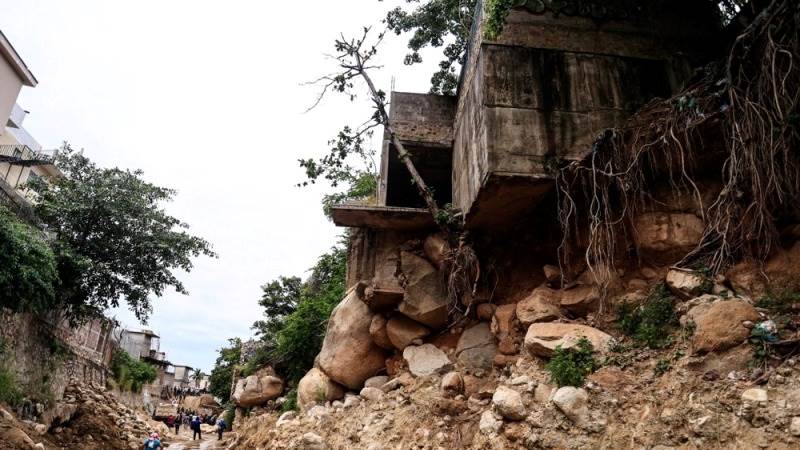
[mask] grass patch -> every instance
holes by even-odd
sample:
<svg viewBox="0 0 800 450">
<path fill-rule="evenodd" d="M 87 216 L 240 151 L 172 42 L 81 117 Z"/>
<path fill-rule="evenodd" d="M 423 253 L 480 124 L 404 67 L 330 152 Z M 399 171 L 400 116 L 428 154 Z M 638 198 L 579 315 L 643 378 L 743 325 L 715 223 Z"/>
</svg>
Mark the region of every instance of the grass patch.
<svg viewBox="0 0 800 450">
<path fill-rule="evenodd" d="M 600 365 L 594 358 L 593 353 L 593 347 L 590 341 L 583 336 L 579 341 L 574 349 L 568 350 L 558 346 L 548 364 L 547 369 L 551 377 L 551 381 L 560 387 L 567 386 L 581 387 L 584 383 L 585 377 L 597 370 Z"/>
<path fill-rule="evenodd" d="M 647 298 L 639 306 L 625 302 L 617 308 L 617 323 L 622 332 L 633 339 L 637 344 L 646 346 L 653 349 L 659 349 L 669 347 L 674 341 L 670 334 L 672 330 L 678 323 L 674 308 L 674 298 L 663 283 L 653 288 Z"/>
<path fill-rule="evenodd" d="M 16 378 L 9 370 L 3 367 L 0 367 L 0 401 L 12 407 L 17 407 L 22 403 L 24 396 L 18 385 Z"/>
</svg>

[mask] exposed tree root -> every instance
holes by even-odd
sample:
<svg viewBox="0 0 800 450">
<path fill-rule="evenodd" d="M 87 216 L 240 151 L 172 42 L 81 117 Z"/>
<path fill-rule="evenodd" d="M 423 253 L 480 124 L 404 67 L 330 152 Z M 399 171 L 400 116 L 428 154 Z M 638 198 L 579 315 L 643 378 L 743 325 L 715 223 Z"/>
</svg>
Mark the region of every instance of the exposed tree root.
<svg viewBox="0 0 800 450">
<path fill-rule="evenodd" d="M 674 194 L 695 196 L 706 227 L 700 243 L 681 263 L 706 265 L 715 274 L 742 257 L 765 259 L 778 242 L 777 219 L 800 219 L 800 155 L 796 152 L 800 134 L 798 107 L 800 96 L 800 43 L 798 37 L 800 4 L 792 0 L 773 0 L 735 40 L 725 62 L 706 67 L 704 73 L 675 97 L 648 103 L 621 128 L 607 131 L 596 141 L 589 156 L 583 161 L 569 164 L 558 171 L 559 218 L 564 231 L 560 255 L 563 264 L 572 261 L 579 248 L 585 247 L 584 257 L 590 269 L 613 268 L 616 257 L 632 248 L 637 251 L 633 219 L 640 213 L 656 209 L 653 193 L 659 180 L 666 180 Z M 710 164 L 718 164 L 723 189 L 711 205 L 702 205 L 701 192 L 697 185 L 701 169 L 708 170 Z"/>
</svg>

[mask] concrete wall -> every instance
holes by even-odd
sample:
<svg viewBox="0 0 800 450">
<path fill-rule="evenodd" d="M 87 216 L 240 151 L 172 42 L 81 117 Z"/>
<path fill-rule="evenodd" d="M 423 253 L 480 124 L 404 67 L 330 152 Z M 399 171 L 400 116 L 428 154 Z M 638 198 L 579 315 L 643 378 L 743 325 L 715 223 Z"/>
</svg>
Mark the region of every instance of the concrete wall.
<svg viewBox="0 0 800 450">
<path fill-rule="evenodd" d="M 0 57 L 0 135 L 5 134 L 5 125 L 8 120 L 9 116 L 23 85 L 22 81 L 14 70 L 4 57 Z"/>
<path fill-rule="evenodd" d="M 110 354 L 104 344 L 99 352 L 96 345 L 91 351 L 79 343 L 87 341 L 86 329 L 72 330 L 54 326 L 29 314 L 17 314 L 4 309 L 0 311 L 0 336 L 2 340 L 2 353 L 0 353 L 0 364 L 12 373 L 25 395 L 39 402 L 60 400 L 71 378 L 84 382 L 93 382 L 105 385 L 107 376 L 107 362 Z"/>
<path fill-rule="evenodd" d="M 468 215 L 468 222 L 481 208 L 492 213 L 517 205 L 504 202 L 502 209 L 478 204 L 484 200 L 505 202 L 511 197 L 499 195 L 505 184 L 514 184 L 513 199 L 534 204 L 533 193 L 543 194 L 541 183 L 550 177 L 546 169 L 547 162 L 554 158 L 581 159 L 588 153 L 599 132 L 622 124 L 628 116 L 653 97 L 669 97 L 688 75 L 688 61 L 706 50 L 698 39 L 708 33 L 692 28 L 697 24 L 682 18 L 659 17 L 656 21 L 646 20 L 601 22 L 581 17 L 555 16 L 549 13 L 535 14 L 517 8 L 509 14 L 503 33 L 494 41 L 485 40 L 482 28 L 475 30 L 470 46 L 469 57 L 463 70 L 455 119 L 455 135 L 453 153 L 453 203 Z M 530 192 L 525 191 L 521 178 L 530 178 Z M 485 194 L 491 186 L 492 196 Z"/>
</svg>

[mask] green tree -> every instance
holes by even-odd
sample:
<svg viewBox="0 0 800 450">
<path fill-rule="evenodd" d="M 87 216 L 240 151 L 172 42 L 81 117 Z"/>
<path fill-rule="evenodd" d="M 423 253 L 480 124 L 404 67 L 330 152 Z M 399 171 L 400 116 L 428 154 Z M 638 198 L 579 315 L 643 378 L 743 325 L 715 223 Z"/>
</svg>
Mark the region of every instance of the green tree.
<svg viewBox="0 0 800 450">
<path fill-rule="evenodd" d="M 219 355 L 211 372 L 209 379 L 209 392 L 216 397 L 225 402 L 229 400 L 231 395 L 231 387 L 233 380 L 234 369 L 240 360 L 242 343 L 239 338 L 229 339 L 229 346 L 219 349 Z"/>
<path fill-rule="evenodd" d="M 397 34 L 411 33 L 408 43 L 409 52 L 404 59 L 405 64 L 410 65 L 422 62 L 420 51 L 426 47 L 439 48 L 443 47 L 443 58 L 439 63 L 439 69 L 432 75 L 430 93 L 453 95 L 457 89 L 459 68 L 463 64 L 473 19 L 476 0 L 406 0 L 406 4 L 417 5 L 410 9 L 397 7 L 389 11 L 384 21 L 389 29 Z"/>
<path fill-rule="evenodd" d="M 152 309 L 150 295 L 161 296 L 168 287 L 186 295 L 186 290 L 173 271 L 177 269 L 189 271 L 193 268 L 192 258 L 202 255 L 215 256 L 208 241 L 187 233 L 188 225 L 166 213 L 162 205 L 173 198 L 175 191 L 143 181 L 141 171 L 100 168 L 80 152 L 75 152 L 65 143 L 56 162 L 64 176 L 49 183 L 37 179 L 29 186 L 39 195 L 35 210 L 49 232 L 55 233 L 59 274 L 61 279 L 59 298 L 68 315 L 75 317 L 101 312 L 111 306 L 117 307 L 122 298 L 140 320 L 145 321 Z"/>
<path fill-rule="evenodd" d="M 123 350 L 117 350 L 113 357 L 110 368 L 118 385 L 121 389 L 139 393 L 143 385 L 153 382 L 157 376 L 156 370 L 150 365 L 146 363 L 132 358 L 128 353 Z"/>
<path fill-rule="evenodd" d="M 199 383 L 203 376 L 202 370 L 200 369 L 194 369 L 191 375 L 191 377 L 194 382 L 196 387 L 199 387 Z"/>
<path fill-rule="evenodd" d="M 302 280 L 298 277 L 281 277 L 270 282 L 261 287 L 263 292 L 262 297 L 259 301 L 259 305 L 264 309 L 263 313 L 264 319 L 255 322 L 253 325 L 257 335 L 268 339 L 279 331 L 284 318 L 295 311 L 301 298 L 302 284 Z"/>
<path fill-rule="evenodd" d="M 40 231 L 22 222 L 0 204 L 0 306 L 16 311 L 33 312 L 41 313 L 51 309 L 55 303 L 55 290 L 58 280 L 56 257 Z"/>
</svg>

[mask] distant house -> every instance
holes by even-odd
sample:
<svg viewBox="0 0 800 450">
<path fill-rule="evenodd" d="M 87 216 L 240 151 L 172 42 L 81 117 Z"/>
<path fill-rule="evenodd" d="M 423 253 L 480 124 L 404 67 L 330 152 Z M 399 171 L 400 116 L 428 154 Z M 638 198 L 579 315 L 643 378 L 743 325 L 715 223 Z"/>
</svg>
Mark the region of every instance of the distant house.
<svg viewBox="0 0 800 450">
<path fill-rule="evenodd" d="M 193 381 L 192 376 L 193 368 L 189 366 L 183 365 L 175 365 L 175 371 L 174 386 L 181 388 L 186 388 L 193 387 Z"/>
<path fill-rule="evenodd" d="M 31 193 L 25 191 L 23 187 L 30 179 L 38 177 L 46 179 L 62 175 L 54 163 L 56 150 L 44 151 L 41 146 L 22 126 L 24 120 L 28 113 L 17 104 L 17 98 L 23 86 L 34 87 L 39 83 L 4 34 L 0 30 L 0 199 L 17 210 L 26 210 L 33 197 Z"/>
</svg>

